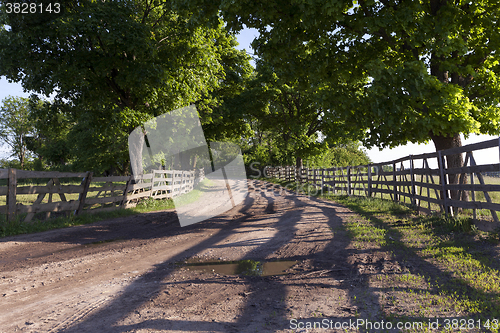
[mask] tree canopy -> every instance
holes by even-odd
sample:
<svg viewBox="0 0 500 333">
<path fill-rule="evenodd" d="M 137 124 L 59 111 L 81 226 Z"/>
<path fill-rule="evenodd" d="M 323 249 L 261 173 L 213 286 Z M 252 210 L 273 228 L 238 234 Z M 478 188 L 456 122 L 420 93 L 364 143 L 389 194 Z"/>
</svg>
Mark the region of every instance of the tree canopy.
<svg viewBox="0 0 500 333">
<path fill-rule="evenodd" d="M 307 47 L 309 51 L 305 56 L 306 61 L 313 64 L 315 79 L 336 88 L 331 95 L 329 111 L 342 118 L 346 129 L 358 128 L 364 131 L 362 141 L 368 147 L 393 147 L 409 142 L 420 143 L 432 140 L 437 150 L 461 146 L 461 133 L 466 137 L 472 133 L 499 134 L 500 108 L 500 59 L 497 51 L 500 46 L 500 6 L 497 0 L 435 0 L 413 1 L 389 0 L 341 0 L 319 1 L 315 0 L 284 2 L 278 1 L 220 1 L 192 0 L 191 5 L 206 6 L 213 11 L 220 11 L 232 29 L 240 30 L 245 26 L 258 29 L 261 35 L 252 43 L 259 56 L 266 56 L 295 74 L 301 72 L 295 51 Z M 447 156 L 448 167 L 463 166 L 462 154 Z M 451 176 L 450 183 L 458 183 L 458 177 Z"/>
<path fill-rule="evenodd" d="M 6 99 L 2 100 L 2 105 L 0 109 L 0 142 L 4 143 L 11 149 L 12 155 L 18 159 L 21 169 L 24 169 L 25 163 L 30 154 L 28 147 L 28 138 L 33 134 L 34 128 L 29 119 L 30 107 L 29 99 L 25 98 L 8 96 Z"/>
<path fill-rule="evenodd" d="M 469 1 L 435 0 L 405 2 L 396 0 L 365 1 L 297 1 L 285 3 L 277 1 L 221 1 L 215 5 L 202 0 L 193 2 L 220 11 L 232 29 L 239 30 L 245 26 L 259 29 L 260 35 L 253 44 L 259 56 L 272 55 L 275 62 L 295 73 L 301 72 L 295 51 L 307 46 L 310 51 L 306 59 L 315 67 L 312 71 L 317 79 L 335 86 L 353 87 L 349 93 L 344 94 L 349 100 L 334 96 L 331 107 L 354 125 L 365 129 L 364 143 L 368 146 L 392 147 L 409 142 L 422 142 L 433 140 L 438 150 L 459 145 L 459 133 L 466 135 L 472 133 L 499 134 L 498 124 L 500 117 L 499 100 L 500 96 L 498 51 L 500 40 L 499 20 L 500 8 L 496 0 Z M 359 82 L 363 82 L 363 89 L 359 89 Z"/>
<path fill-rule="evenodd" d="M 234 62 L 248 62 L 247 58 L 229 54 L 234 47 L 234 37 L 225 29 L 223 21 L 216 18 L 210 28 L 193 24 L 188 20 L 193 13 L 174 8 L 171 3 L 157 0 L 101 1 L 73 1 L 61 0 L 61 13 L 22 15 L 12 13 L 0 16 L 0 73 L 12 81 L 20 82 L 26 90 L 36 92 L 48 96 L 55 93 L 54 102 L 68 104 L 72 118 L 76 124 L 71 133 L 80 167 L 87 169 L 92 166 L 103 172 L 126 172 L 128 168 L 126 137 L 135 128 L 150 118 L 180 107 L 206 100 L 213 90 L 226 83 L 225 61 L 230 59 Z M 205 103 L 205 114 L 209 114 L 214 104 Z"/>
<path fill-rule="evenodd" d="M 66 103 L 76 127 L 69 133 L 83 164 L 101 163 L 103 170 L 115 169 L 125 172 L 127 165 L 125 138 L 130 131 L 148 119 L 173 109 L 193 103 L 197 104 L 209 139 L 253 140 L 252 135 L 269 143 L 257 154 L 279 147 L 284 156 L 294 150 L 296 159 L 314 155 L 317 147 L 325 149 L 341 139 L 347 141 L 361 139 L 366 146 L 392 147 L 409 142 L 433 141 L 437 150 L 461 145 L 460 136 L 472 133 L 499 134 L 500 108 L 499 60 L 497 50 L 500 45 L 499 6 L 497 1 L 432 0 L 404 2 L 399 0 L 322 1 L 312 0 L 285 3 L 271 0 L 239 1 L 177 0 L 170 2 L 139 0 L 74 2 L 67 0 L 61 2 L 61 13 L 26 15 L 2 14 L 0 36 L 0 74 L 22 83 L 25 89 L 48 95 L 54 92 L 56 101 Z M 252 44 L 260 60 L 254 77 L 246 55 L 234 49 L 235 39 L 231 32 L 240 31 L 245 26 L 259 29 L 260 35 Z M 461 155 L 447 158 L 450 166 L 462 165 Z"/>
</svg>

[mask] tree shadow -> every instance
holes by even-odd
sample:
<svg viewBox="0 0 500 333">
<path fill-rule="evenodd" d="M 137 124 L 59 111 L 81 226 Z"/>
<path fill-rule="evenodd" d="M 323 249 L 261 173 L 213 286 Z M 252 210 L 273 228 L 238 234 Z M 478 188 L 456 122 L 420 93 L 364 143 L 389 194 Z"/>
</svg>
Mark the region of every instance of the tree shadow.
<svg viewBox="0 0 500 333">
<path fill-rule="evenodd" d="M 389 222 L 381 219 L 368 212 L 358 211 L 358 214 L 376 228 L 382 230 L 384 234 L 382 247 L 366 251 L 363 256 L 359 256 L 351 261 L 361 273 L 366 292 L 358 296 L 357 303 L 363 303 L 366 307 L 373 306 L 380 320 L 389 320 L 416 323 L 435 324 L 437 319 L 442 327 L 446 324 L 445 319 L 456 319 L 460 323 L 472 321 L 477 324 L 479 320 L 490 320 L 499 316 L 499 293 L 485 291 L 475 287 L 449 270 L 435 260 L 423 257 L 419 252 L 423 248 L 410 246 L 405 239 L 405 235 L 397 228 L 402 226 L 402 221 Z M 391 260 L 395 265 L 396 270 L 377 272 L 382 277 L 388 277 L 395 280 L 407 280 L 406 276 L 419 276 L 424 283 L 421 287 L 413 285 L 394 287 L 374 287 L 373 282 L 379 277 L 365 269 L 381 263 L 386 266 L 387 260 L 379 260 L 375 262 L 362 261 L 371 255 L 376 256 L 378 252 L 391 253 Z M 470 256 L 485 265 L 485 271 L 492 269 L 498 270 L 500 265 L 484 258 L 481 254 L 468 253 Z M 462 301 L 477 305 L 480 311 L 474 310 L 452 309 L 455 301 Z M 432 297 L 447 297 L 450 302 L 440 307 L 435 301 L 423 300 Z M 444 234 L 440 227 L 430 227 L 430 237 L 442 237 Z M 424 310 L 429 312 L 434 311 L 435 315 L 428 316 L 420 311 Z M 452 237 L 464 237 L 456 233 Z M 406 301 L 411 305 L 404 309 Z M 396 298 L 397 293 L 405 293 L 401 296 Z M 413 224 L 407 227 L 418 227 Z M 484 243 L 478 246 L 485 248 Z M 487 252 L 492 254 L 491 247 Z M 454 245 L 452 240 L 448 245 Z"/>
<path fill-rule="evenodd" d="M 272 259 L 278 250 L 283 249 L 287 250 L 300 229 L 299 224 L 304 222 L 304 208 L 309 207 L 303 198 L 290 194 L 285 194 L 289 204 L 296 208 L 277 207 L 276 193 L 261 192 L 246 200 L 245 204 L 238 211 L 240 217 L 226 224 L 209 238 L 204 240 L 168 261 L 155 265 L 154 269 L 132 283 L 107 305 L 86 317 L 72 326 L 64 329 L 63 332 L 84 332 L 94 330 L 109 332 L 122 332 L 140 329 L 156 329 L 186 331 L 206 331 L 237 332 L 261 330 L 270 331 L 289 328 L 288 322 L 290 315 L 286 302 L 290 287 L 303 285 L 304 276 L 312 268 L 307 266 L 305 271 L 295 276 L 216 276 L 212 279 L 176 280 L 178 271 L 173 264 L 200 253 L 204 250 L 216 246 L 236 232 L 241 223 L 250 221 L 252 227 L 273 228 L 277 231 L 269 238 L 261 240 L 254 248 L 244 255 L 241 259 L 263 260 Z M 221 294 L 221 303 L 230 302 L 229 297 L 238 298 L 240 310 L 236 317 L 220 322 L 212 322 L 208 320 L 139 318 L 140 323 L 127 324 L 124 318 L 141 315 L 132 313 L 128 309 L 139 309 L 160 296 L 167 303 L 169 296 L 161 293 L 167 285 L 178 286 L 171 290 L 179 290 L 181 285 L 183 289 L 178 292 L 194 292 L 192 284 L 203 285 L 214 284 L 240 286 L 244 296 L 231 294 L 226 301 Z M 334 288 L 338 285 L 337 278 L 344 277 L 343 272 L 333 273 L 329 282 L 312 275 L 306 277 L 309 284 L 316 288 Z M 339 235 L 339 239 L 334 238 L 312 269 L 322 267 L 322 259 L 329 255 L 339 253 L 339 247 L 344 247 L 350 242 Z M 285 252 L 279 259 L 306 261 L 317 254 L 309 253 L 296 254 L 292 252 Z M 226 221 L 223 215 L 203 222 L 204 225 L 217 224 Z M 344 261 L 346 255 L 334 258 L 336 268 L 348 266 Z M 343 220 L 337 217 L 332 217 L 326 222 L 330 225 L 339 226 Z M 259 206 L 261 213 L 255 216 L 250 210 L 253 205 Z M 322 233 L 312 231 L 314 237 L 322 238 Z M 186 296 L 187 301 L 194 300 L 195 294 Z M 287 208 L 282 215 L 275 216 L 282 208 Z M 314 250 L 314 242 L 309 242 L 310 247 Z M 335 214 L 334 208 L 330 209 L 329 214 Z M 235 246 L 243 246 L 243 243 Z"/>
</svg>

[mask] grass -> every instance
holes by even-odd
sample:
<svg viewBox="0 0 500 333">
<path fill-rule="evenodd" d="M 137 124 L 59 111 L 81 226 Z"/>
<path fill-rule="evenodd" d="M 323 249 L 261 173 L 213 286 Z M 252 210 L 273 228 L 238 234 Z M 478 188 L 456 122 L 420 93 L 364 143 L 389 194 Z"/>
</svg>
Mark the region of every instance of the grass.
<svg viewBox="0 0 500 333">
<path fill-rule="evenodd" d="M 49 219 L 43 221 L 35 220 L 27 223 L 23 222 L 24 216 L 19 216 L 15 221 L 6 221 L 5 215 L 0 215 L 0 237 L 14 236 L 14 235 L 40 232 L 55 229 L 79 225 L 89 224 L 108 219 L 134 215 L 146 212 L 173 209 L 174 205 L 172 199 L 157 200 L 149 198 L 138 203 L 136 207 L 127 209 L 119 209 L 114 211 L 91 214 L 72 215 Z"/>
<path fill-rule="evenodd" d="M 381 272 L 366 275 L 366 294 L 357 295 L 353 303 L 366 307 L 370 299 L 367 295 L 371 293 L 378 301 L 379 311 L 383 320 L 395 322 L 424 322 L 424 329 L 409 329 L 404 332 L 500 332 L 500 241 L 498 232 L 481 232 L 475 228 L 469 216 L 463 216 L 456 218 L 448 218 L 440 214 L 421 216 L 408 204 L 397 203 L 391 200 L 356 196 L 327 195 L 317 195 L 325 199 L 335 201 L 346 206 L 358 214 L 350 218 L 341 228 L 347 232 L 351 240 L 351 246 L 365 253 L 384 252 L 390 257 L 390 261 L 398 264 L 401 271 Z M 266 179 L 296 191 L 298 186 L 273 179 Z M 306 185 L 299 189 L 305 194 L 314 194 L 314 187 Z M 429 326 L 437 320 L 441 323 L 439 328 Z"/>
<path fill-rule="evenodd" d="M 377 248 L 392 254 L 393 258 L 400 263 L 411 263 L 402 274 L 384 274 L 372 275 L 368 280 L 368 286 L 381 291 L 378 293 L 381 310 L 386 320 L 401 321 L 408 320 L 428 323 L 436 318 L 441 318 L 444 325 L 444 318 L 456 318 L 457 330 L 463 322 L 468 332 L 467 324 L 490 321 L 489 327 L 482 327 L 479 332 L 499 332 L 500 323 L 492 321 L 500 319 L 500 249 L 498 245 L 498 235 L 478 231 L 462 220 L 447 219 L 441 216 L 418 216 L 410 208 L 388 200 L 341 196 L 331 196 L 327 199 L 332 199 L 348 207 L 360 215 L 361 219 L 354 219 L 345 225 L 355 248 Z M 394 309 L 399 309 L 396 315 Z"/>
<path fill-rule="evenodd" d="M 178 206 L 183 206 L 197 201 L 211 186 L 215 185 L 215 182 L 207 178 L 206 178 L 198 184 L 193 190 L 180 196 L 176 198 L 176 202 Z"/>
</svg>

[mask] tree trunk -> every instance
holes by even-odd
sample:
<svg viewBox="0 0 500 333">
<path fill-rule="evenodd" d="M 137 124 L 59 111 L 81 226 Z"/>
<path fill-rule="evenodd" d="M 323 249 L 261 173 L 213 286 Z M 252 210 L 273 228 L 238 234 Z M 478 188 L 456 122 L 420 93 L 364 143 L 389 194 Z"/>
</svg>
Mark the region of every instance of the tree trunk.
<svg viewBox="0 0 500 333">
<path fill-rule="evenodd" d="M 21 170 L 24 170 L 25 158 L 25 153 L 23 148 L 21 146 L 21 151 L 19 157 L 21 166 Z"/>
<path fill-rule="evenodd" d="M 298 178 L 300 183 L 302 183 L 302 175 L 303 161 L 301 157 L 296 157 L 296 170 Z"/>
<path fill-rule="evenodd" d="M 434 135 L 431 131 L 430 136 L 435 146 L 436 151 L 448 149 L 462 146 L 461 138 L 460 137 L 460 133 L 457 133 L 451 136 Z M 447 168 L 463 167 L 464 161 L 462 154 L 457 154 L 455 155 L 447 155 L 446 160 Z M 468 178 L 466 173 L 460 183 L 461 174 L 448 174 L 449 184 L 468 184 Z M 454 190 L 450 192 L 452 199 L 457 200 L 468 201 L 469 196 L 467 191 L 462 191 L 462 194 L 460 196 L 460 191 Z M 441 197 L 443 197 L 443 193 L 441 191 Z"/>
<path fill-rule="evenodd" d="M 142 128 L 138 127 L 138 128 L 131 132 L 128 139 L 130 159 L 131 170 L 134 176 L 142 175 L 144 174 L 143 161 L 143 148 L 145 140 L 145 136 L 144 132 Z"/>
</svg>

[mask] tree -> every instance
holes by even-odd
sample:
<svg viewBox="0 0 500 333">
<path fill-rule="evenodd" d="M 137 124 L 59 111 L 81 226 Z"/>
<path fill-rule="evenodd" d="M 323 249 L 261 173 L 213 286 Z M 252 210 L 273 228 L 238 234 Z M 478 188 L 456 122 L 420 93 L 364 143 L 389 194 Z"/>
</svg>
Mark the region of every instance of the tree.
<svg viewBox="0 0 500 333">
<path fill-rule="evenodd" d="M 247 93 L 251 96 L 246 100 L 253 100 L 246 107 L 250 116 L 254 117 L 260 124 L 261 129 L 275 134 L 278 140 L 275 140 L 277 148 L 285 160 L 294 159 L 297 167 L 302 167 L 304 158 L 319 154 L 324 144 L 318 140 L 318 133 L 323 129 L 322 116 L 325 111 L 316 99 L 315 92 L 316 88 L 307 76 L 295 78 L 288 75 L 279 69 L 275 68 L 263 60 L 258 60 L 257 65 L 257 74 L 252 84 L 252 88 Z"/>
<path fill-rule="evenodd" d="M 60 12 L 24 15 L 10 14 L 1 16 L 0 43 L 0 74 L 23 85 L 24 89 L 46 95 L 55 94 L 54 100 L 58 103 L 64 102 L 71 106 L 71 116 L 78 126 L 77 145 L 76 151 L 86 155 L 75 156 L 87 165 L 92 160 L 98 164 L 100 170 L 125 170 L 126 161 L 113 162 L 117 155 L 124 156 L 127 150 L 125 136 L 146 120 L 174 109 L 194 103 L 206 96 L 223 81 L 225 74 L 221 58 L 227 47 L 233 47 L 231 43 L 234 38 L 225 28 L 221 20 L 215 17 L 210 28 L 189 23 L 191 12 L 178 10 L 169 2 L 156 0 L 96 1 L 78 1 L 64 0 L 60 2 Z M 104 147 L 108 147 L 107 151 L 99 151 Z M 120 151 L 110 151 L 111 147 Z"/>
<path fill-rule="evenodd" d="M 371 161 L 366 151 L 361 147 L 359 142 L 351 141 L 346 141 L 348 142 L 340 143 L 327 149 L 322 154 L 309 159 L 307 162 L 309 167 L 320 168 L 343 167 L 349 166 L 364 165 L 370 164 Z"/>
<path fill-rule="evenodd" d="M 74 122 L 70 117 L 71 115 L 68 104 L 40 100 L 37 96 L 31 96 L 30 101 L 30 110 L 28 118 L 33 126 L 33 132 L 32 136 L 27 138 L 27 147 L 37 158 L 36 167 L 41 170 L 47 166 L 52 169 L 62 170 L 71 168 L 71 163 L 73 158 L 72 151 L 73 146 L 69 140 L 68 135 L 74 126 Z"/>
<path fill-rule="evenodd" d="M 316 65 L 315 76 L 333 85 L 352 82 L 367 82 L 361 92 L 355 84 L 349 99 L 332 98 L 331 108 L 351 126 L 363 127 L 367 131 L 363 141 L 366 146 L 392 147 L 409 142 L 425 142 L 432 140 L 437 150 L 461 146 L 460 134 L 467 136 L 471 133 L 499 134 L 500 109 L 499 56 L 497 51 L 500 45 L 500 31 L 498 27 L 500 8 L 496 0 L 465 1 L 461 0 L 441 0 L 409 1 L 385 0 L 283 2 L 258 0 L 250 2 L 222 2 L 208 8 L 220 10 L 233 29 L 241 29 L 243 25 L 259 29 L 261 36 L 253 43 L 259 55 L 267 53 L 279 54 L 304 45 L 311 45 L 310 61 Z M 447 157 L 448 166 L 455 167 L 464 165 L 461 154 Z M 451 183 L 458 183 L 458 177 L 451 177 Z M 203 3 L 210 6 L 207 2 L 200 0 L 196 4 Z M 456 190 L 451 196 L 457 198 Z M 292 71 L 294 63 L 289 62 Z"/>
<path fill-rule="evenodd" d="M 27 146 L 27 139 L 33 132 L 33 127 L 29 119 L 29 99 L 20 97 L 14 97 L 10 96 L 3 100 L 2 101 L 3 105 L 0 109 L 0 141 L 8 145 L 12 152 L 11 156 L 15 156 L 19 161 L 21 169 L 24 169 L 26 160 L 30 153 Z"/>
<path fill-rule="evenodd" d="M 197 101 L 196 106 L 200 114 L 205 136 L 208 141 L 232 141 L 236 142 L 240 141 L 242 137 L 249 135 L 250 127 L 248 121 L 245 117 L 245 108 L 242 104 L 241 94 L 249 89 L 249 84 L 254 74 L 254 69 L 250 63 L 250 56 L 244 51 L 236 49 L 237 43 L 235 39 L 228 39 L 224 41 L 229 44 L 221 48 L 221 61 L 224 71 L 224 75 L 215 89 Z"/>
<path fill-rule="evenodd" d="M 467 136 L 471 133 L 498 134 L 500 129 L 497 125 L 500 119 L 500 93 L 498 57 L 497 50 L 500 45 L 500 31 L 496 24 L 500 16 L 500 9 L 497 1 L 465 1 L 431 0 L 422 2 L 403 3 L 386 1 L 374 2 L 360 1 L 358 7 L 341 22 L 342 30 L 346 41 L 349 37 L 358 39 L 351 52 L 365 50 L 376 57 L 363 61 L 367 74 L 374 79 L 366 89 L 356 114 L 356 120 L 368 125 L 370 135 L 365 141 L 367 145 L 392 146 L 407 142 L 424 142 L 430 139 L 438 150 L 462 146 L 460 134 Z M 463 163 L 462 154 L 447 156 L 448 167 L 461 167 Z M 459 183 L 458 175 L 450 177 L 450 183 Z M 458 199 L 458 191 L 452 191 L 452 197 Z M 364 22 L 360 28 L 356 22 Z"/>
</svg>

